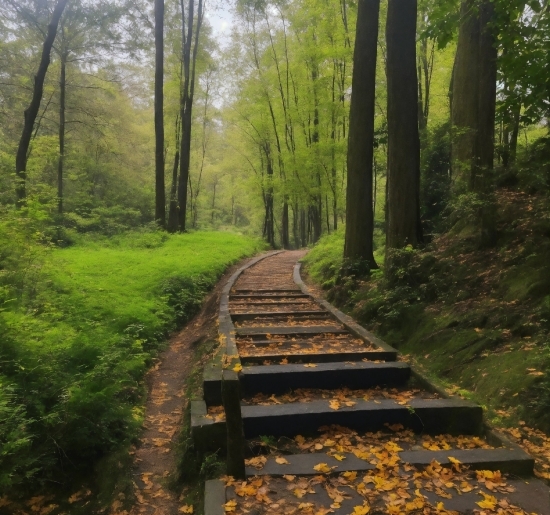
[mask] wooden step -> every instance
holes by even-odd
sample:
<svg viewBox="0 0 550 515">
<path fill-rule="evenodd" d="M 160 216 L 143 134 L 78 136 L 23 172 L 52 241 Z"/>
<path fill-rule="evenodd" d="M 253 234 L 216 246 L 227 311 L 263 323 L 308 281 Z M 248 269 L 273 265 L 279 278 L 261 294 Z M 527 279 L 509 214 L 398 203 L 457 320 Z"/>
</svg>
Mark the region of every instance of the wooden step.
<svg viewBox="0 0 550 515">
<path fill-rule="evenodd" d="M 241 409 L 242 413 L 245 436 L 251 438 L 266 435 L 278 437 L 283 436 L 294 436 L 298 434 L 314 434 L 322 426 L 336 424 L 356 430 L 373 432 L 384 429 L 386 424 L 399 424 L 418 433 L 423 432 L 427 434 L 480 434 L 482 427 L 482 407 L 468 401 L 457 399 L 413 399 L 406 405 L 400 405 L 395 400 L 366 401 L 362 399 L 354 399 L 357 403 L 351 407 L 342 406 L 337 410 L 330 409 L 328 400 L 316 400 L 311 402 L 274 405 L 243 405 Z"/>
<path fill-rule="evenodd" d="M 291 317 L 299 320 L 302 318 L 307 317 L 307 319 L 318 318 L 323 318 L 325 319 L 330 318 L 330 314 L 324 310 L 307 310 L 302 311 L 269 311 L 261 312 L 239 313 L 230 312 L 232 319 L 237 322 L 247 320 L 253 320 L 257 318 L 270 317 L 285 318 L 287 319 Z"/>
<path fill-rule="evenodd" d="M 434 460 L 449 468 L 452 464 L 449 458 L 453 458 L 473 470 L 499 470 L 503 473 L 508 473 L 520 476 L 528 476 L 533 474 L 534 466 L 534 459 L 520 449 L 495 448 L 497 449 L 455 449 L 444 451 L 404 451 L 398 453 L 403 463 L 407 463 L 421 469 L 425 468 Z M 336 474 L 347 471 L 354 471 L 363 472 L 376 469 L 375 465 L 357 457 L 351 453 L 341 453 L 346 458 L 340 461 L 335 458 L 324 453 L 311 453 L 291 455 L 283 455 L 289 464 L 280 464 L 276 462 L 274 457 L 269 457 L 261 470 L 251 467 L 246 467 L 247 476 L 262 476 L 267 475 L 275 477 L 286 475 L 306 476 L 320 474 L 313 468 L 320 463 L 326 463 Z"/>
<path fill-rule="evenodd" d="M 361 361 L 365 359 L 371 361 L 376 361 L 393 362 L 397 360 L 397 352 L 379 351 L 362 351 L 340 352 L 333 353 L 325 352 L 308 353 L 288 350 L 289 352 L 278 354 L 266 352 L 265 354 L 252 356 L 242 355 L 240 357 L 242 365 L 257 364 L 262 364 L 266 361 L 280 361 L 285 359 L 290 363 L 319 363 L 342 362 L 350 361 L 355 362 Z"/>
<path fill-rule="evenodd" d="M 298 336 L 315 336 L 323 334 L 328 334 L 332 335 L 339 334 L 347 334 L 346 330 L 338 326 L 289 326 L 285 327 L 265 326 L 238 328 L 236 328 L 236 336 L 264 337 L 267 335 Z"/>
<path fill-rule="evenodd" d="M 345 387 L 353 389 L 365 389 L 380 385 L 396 386 L 406 383 L 410 376 L 410 368 L 408 364 L 403 362 L 385 363 L 359 362 L 354 363 L 331 362 L 327 363 L 319 363 L 313 367 L 299 364 L 256 366 L 246 367 L 242 370 L 241 383 L 246 395 L 253 395 L 257 393 L 275 394 L 302 388 L 311 388 L 334 389 Z"/>
</svg>

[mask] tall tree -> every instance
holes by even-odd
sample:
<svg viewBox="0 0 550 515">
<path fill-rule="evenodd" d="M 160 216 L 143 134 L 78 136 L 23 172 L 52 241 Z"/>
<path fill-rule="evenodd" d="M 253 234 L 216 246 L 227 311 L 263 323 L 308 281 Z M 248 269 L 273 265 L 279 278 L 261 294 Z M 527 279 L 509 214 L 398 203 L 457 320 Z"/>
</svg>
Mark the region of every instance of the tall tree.
<svg viewBox="0 0 550 515">
<path fill-rule="evenodd" d="M 376 268 L 373 252 L 373 163 L 376 72 L 380 0 L 359 0 L 354 57 L 354 66 L 351 101 L 347 164 L 348 168 L 347 183 L 346 228 L 344 254 L 345 259 L 365 262 L 367 269 Z"/>
<path fill-rule="evenodd" d="M 166 226 L 165 172 L 164 125 L 164 0 L 155 0 L 155 88 L 154 111 L 155 133 L 155 219 L 161 228 Z"/>
<path fill-rule="evenodd" d="M 482 244 L 490 244 L 494 239 L 494 206 L 489 197 L 493 190 L 494 129 L 495 117 L 497 66 L 497 52 L 493 30 L 490 25 L 494 17 L 494 6 L 490 0 L 463 0 L 461 7 L 461 21 L 453 73 L 452 110 L 453 137 L 452 148 L 453 178 L 456 192 L 468 191 L 478 194 L 483 201 L 480 214 Z"/>
<path fill-rule="evenodd" d="M 386 32 L 387 52 L 388 112 L 388 213 L 386 243 L 387 250 L 401 248 L 410 245 L 415 246 L 423 240 L 420 218 L 420 147 L 418 121 L 418 98 L 416 58 L 416 40 L 417 0 L 409 0 L 405 2 L 397 0 L 389 0 L 388 5 Z"/>
<path fill-rule="evenodd" d="M 180 0 L 182 25 L 182 40 L 183 84 L 180 103 L 181 134 L 180 147 L 180 169 L 178 183 L 178 219 L 179 231 L 184 232 L 186 228 L 186 218 L 191 147 L 192 112 L 195 89 L 196 66 L 200 35 L 204 14 L 204 0 L 198 0 L 198 7 L 196 21 L 194 14 L 194 0 L 189 0 L 186 19 L 184 1 Z"/>
<path fill-rule="evenodd" d="M 24 205 L 26 198 L 26 172 L 29 146 L 33 133 L 34 125 L 40 106 L 41 100 L 43 95 L 44 83 L 51 58 L 51 52 L 55 39 L 60 19 L 67 4 L 68 0 L 58 0 L 53 12 L 51 19 L 43 45 L 42 53 L 39 67 L 34 80 L 33 96 L 29 107 L 25 110 L 24 117 L 24 125 L 16 156 L 16 174 L 17 178 L 16 191 L 17 206 L 20 207 Z"/>
</svg>

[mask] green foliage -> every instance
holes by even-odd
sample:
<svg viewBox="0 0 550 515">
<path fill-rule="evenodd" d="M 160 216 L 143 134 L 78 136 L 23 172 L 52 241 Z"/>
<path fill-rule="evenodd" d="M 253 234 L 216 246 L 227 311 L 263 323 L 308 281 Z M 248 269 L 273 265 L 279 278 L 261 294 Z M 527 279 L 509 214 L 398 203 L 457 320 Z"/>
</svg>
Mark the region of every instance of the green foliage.
<svg viewBox="0 0 550 515">
<path fill-rule="evenodd" d="M 31 450 L 31 435 L 28 430 L 28 424 L 33 421 L 27 418 L 24 407 L 16 404 L 14 390 L 7 382 L 5 378 L 0 375 L 0 491 L 17 485 L 29 478 L 36 472 L 35 465 L 37 461 Z"/>
<path fill-rule="evenodd" d="M 157 232 L 132 232 L 108 238 L 82 236 L 74 246 L 63 249 L 48 247 L 29 239 L 9 240 L 11 225 L 0 225 L 6 246 L 2 246 L 1 291 L 4 301 L 0 308 L 0 377 L 3 385 L 9 385 L 0 400 L 0 438 L 7 450 L 0 458 L 2 473 L 1 491 L 33 478 L 34 483 L 45 481 L 67 482 L 122 446 L 128 445 L 137 435 L 142 421 L 141 407 L 145 395 L 143 377 L 167 333 L 196 313 L 206 292 L 229 264 L 262 248 L 260 241 L 228 233 L 197 233 L 171 236 Z"/>
<path fill-rule="evenodd" d="M 331 234 L 323 236 L 319 241 L 306 256 L 303 261 L 307 264 L 307 270 L 310 275 L 326 289 L 333 287 L 343 263 L 343 251 L 345 230 L 339 230 Z"/>
<path fill-rule="evenodd" d="M 451 150 L 450 139 L 450 125 L 446 123 L 431 130 L 426 139 L 427 144 L 422 153 L 421 172 L 421 209 L 424 228 L 426 232 L 431 233 L 442 230 L 441 216 L 449 201 L 451 193 L 450 154 Z"/>
</svg>

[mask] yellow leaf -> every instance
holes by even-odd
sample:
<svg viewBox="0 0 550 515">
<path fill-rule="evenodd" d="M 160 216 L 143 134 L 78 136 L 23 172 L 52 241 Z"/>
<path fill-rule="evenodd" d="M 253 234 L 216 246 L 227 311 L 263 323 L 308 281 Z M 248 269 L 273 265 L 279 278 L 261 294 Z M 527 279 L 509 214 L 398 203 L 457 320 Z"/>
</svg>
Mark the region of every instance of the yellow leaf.
<svg viewBox="0 0 550 515">
<path fill-rule="evenodd" d="M 231 500 L 229 501 L 223 505 L 224 507 L 225 512 L 232 512 L 236 511 L 237 502 L 235 500 Z"/>
<path fill-rule="evenodd" d="M 294 475 L 283 475 L 283 478 L 290 482 L 294 481 L 294 480 L 296 476 Z"/>
<path fill-rule="evenodd" d="M 329 403 L 329 407 L 334 410 L 338 410 L 340 407 L 340 403 L 336 400 L 331 400 Z"/>
<path fill-rule="evenodd" d="M 475 503 L 479 506 L 484 509 L 494 510 L 496 506 L 497 502 L 497 501 L 496 497 L 483 493 L 485 492 L 480 492 L 481 496 L 482 494 L 485 500 Z"/>
<path fill-rule="evenodd" d="M 180 506 L 179 512 L 182 513 L 188 514 L 192 514 L 194 513 L 194 509 L 193 506 L 189 505 L 185 505 L 181 507 Z"/>
<path fill-rule="evenodd" d="M 305 489 L 297 488 L 293 490 L 294 495 L 298 498 L 302 498 L 307 492 Z"/>
<path fill-rule="evenodd" d="M 343 474 L 343 475 L 346 479 L 350 481 L 354 481 L 357 477 L 357 472 L 355 471 L 348 471 Z"/>
<path fill-rule="evenodd" d="M 309 368 L 316 368 L 317 366 L 316 364 L 312 363 L 307 363 L 309 364 L 305 364 L 304 367 Z"/>
<path fill-rule="evenodd" d="M 328 473 L 331 472 L 332 469 L 325 463 L 319 463 L 313 467 L 316 471 L 324 473 Z"/>
<path fill-rule="evenodd" d="M 285 464 L 289 464 L 289 462 L 283 457 L 278 457 L 275 459 L 276 463 L 277 463 L 281 465 Z"/>
<path fill-rule="evenodd" d="M 354 508 L 353 515 L 366 515 L 370 512 L 370 508 L 368 505 L 365 505 L 361 506 L 355 506 Z"/>
<path fill-rule="evenodd" d="M 238 364 L 234 366 L 232 370 L 237 373 L 241 372 L 243 368 L 241 364 Z"/>
<path fill-rule="evenodd" d="M 345 455 L 335 454 L 334 453 L 334 458 L 338 460 L 339 461 L 344 461 L 342 460 L 346 459 L 346 456 Z"/>
</svg>

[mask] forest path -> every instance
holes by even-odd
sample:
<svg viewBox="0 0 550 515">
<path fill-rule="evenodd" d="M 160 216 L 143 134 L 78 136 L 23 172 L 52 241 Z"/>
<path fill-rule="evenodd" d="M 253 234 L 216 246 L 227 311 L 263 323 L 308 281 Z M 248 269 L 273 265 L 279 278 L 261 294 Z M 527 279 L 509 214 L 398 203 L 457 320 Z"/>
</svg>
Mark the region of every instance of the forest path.
<svg viewBox="0 0 550 515">
<path fill-rule="evenodd" d="M 241 412 L 244 434 L 247 441 L 246 482 L 230 480 L 206 482 L 205 515 L 221 515 L 225 511 L 237 514 L 328 514 L 406 513 L 443 514 L 483 512 L 489 513 L 550 515 L 550 498 L 547 486 L 533 478 L 533 459 L 515 445 L 483 425 L 481 407 L 469 401 L 440 392 L 428 382 L 415 374 L 394 350 L 304 286 L 297 262 L 304 253 L 289 251 L 270 256 L 244 270 L 230 290 L 228 302 L 231 329 L 225 334 L 228 341 L 234 338 L 242 369 L 238 374 L 242 393 Z M 210 420 L 220 413 L 220 407 L 208 404 Z M 220 387 L 219 379 L 212 379 L 211 389 Z M 221 313 L 227 311 L 222 297 Z"/>
<path fill-rule="evenodd" d="M 182 427 L 182 417 L 188 401 L 184 394 L 185 385 L 195 363 L 193 359 L 196 346 L 208 339 L 217 340 L 217 310 L 223 285 L 235 270 L 250 259 L 246 259 L 229 268 L 206 299 L 200 312 L 186 326 L 171 336 L 168 348 L 160 354 L 157 364 L 149 371 L 147 378 L 148 396 L 145 408 L 145 423 L 140 442 L 134 453 L 134 464 L 132 470 L 136 501 L 128 515 L 177 515 L 181 503 L 174 491 L 167 486 L 170 476 L 175 472 L 177 465 L 177 454 L 176 443 Z M 129 512 L 119 511 L 123 500 L 116 500 L 112 507 L 112 514 L 125 515 Z"/>
</svg>

